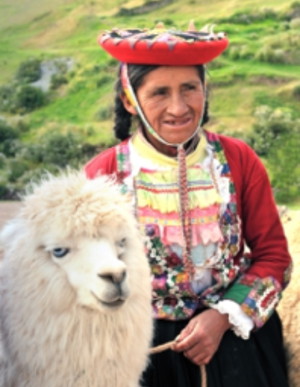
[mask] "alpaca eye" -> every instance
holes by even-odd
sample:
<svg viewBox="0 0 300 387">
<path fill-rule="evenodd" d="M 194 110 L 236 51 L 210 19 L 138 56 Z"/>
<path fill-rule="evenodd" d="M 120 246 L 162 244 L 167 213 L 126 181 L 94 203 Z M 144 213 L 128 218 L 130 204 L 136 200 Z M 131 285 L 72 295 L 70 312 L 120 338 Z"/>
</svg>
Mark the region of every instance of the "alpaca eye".
<svg viewBox="0 0 300 387">
<path fill-rule="evenodd" d="M 120 247 L 125 247 L 127 243 L 127 241 L 125 237 L 121 239 L 122 240 L 117 241 L 117 246 Z"/>
<path fill-rule="evenodd" d="M 59 248 L 55 248 L 52 250 L 52 254 L 57 258 L 62 258 L 67 254 L 68 254 L 70 250 L 69 248 L 57 247 Z"/>
</svg>

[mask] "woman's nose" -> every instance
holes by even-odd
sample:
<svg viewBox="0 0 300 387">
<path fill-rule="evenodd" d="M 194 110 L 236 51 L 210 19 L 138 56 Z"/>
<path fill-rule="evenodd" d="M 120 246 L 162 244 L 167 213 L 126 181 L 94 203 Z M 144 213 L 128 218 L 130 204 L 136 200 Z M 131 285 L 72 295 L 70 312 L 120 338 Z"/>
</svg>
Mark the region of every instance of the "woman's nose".
<svg viewBox="0 0 300 387">
<path fill-rule="evenodd" d="M 179 93 L 171 96 L 171 97 L 169 100 L 167 112 L 175 116 L 181 116 L 188 112 L 188 106 L 183 96 Z"/>
</svg>

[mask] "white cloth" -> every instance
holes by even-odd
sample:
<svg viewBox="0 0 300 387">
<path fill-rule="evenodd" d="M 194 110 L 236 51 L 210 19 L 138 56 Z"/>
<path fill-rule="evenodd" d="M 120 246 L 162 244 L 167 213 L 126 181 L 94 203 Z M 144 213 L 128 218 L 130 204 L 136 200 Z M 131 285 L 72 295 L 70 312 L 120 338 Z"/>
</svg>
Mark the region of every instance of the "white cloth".
<svg viewBox="0 0 300 387">
<path fill-rule="evenodd" d="M 223 300 L 212 306 L 212 308 L 216 309 L 222 314 L 228 314 L 230 323 L 232 327 L 233 332 L 238 336 L 244 339 L 249 339 L 250 333 L 254 326 L 254 322 L 241 308 L 237 303 L 231 300 Z"/>
</svg>

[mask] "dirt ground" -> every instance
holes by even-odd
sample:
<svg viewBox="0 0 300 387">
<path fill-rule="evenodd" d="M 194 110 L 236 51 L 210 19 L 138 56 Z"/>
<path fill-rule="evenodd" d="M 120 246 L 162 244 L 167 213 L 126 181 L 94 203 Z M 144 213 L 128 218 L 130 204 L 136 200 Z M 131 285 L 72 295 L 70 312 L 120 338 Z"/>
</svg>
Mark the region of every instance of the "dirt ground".
<svg viewBox="0 0 300 387">
<path fill-rule="evenodd" d="M 8 220 L 16 215 L 20 207 L 20 203 L 16 201 L 8 202 L 10 201 L 3 201 L 5 202 L 0 202 L 0 231 L 4 225 Z M 1 252 L 1 246 L 0 248 L 0 260 L 2 255 Z"/>
<path fill-rule="evenodd" d="M 11 202 L 7 201 L 9 202 L 0 202 L 0 229 L 2 228 L 6 221 L 13 217 L 18 211 L 19 207 L 20 207 L 20 203 L 15 201 Z"/>
<path fill-rule="evenodd" d="M 11 202 L 0 202 L 0 229 L 1 229 L 5 222 L 10 218 L 14 216 L 17 212 L 20 206 L 20 203 L 15 201 Z"/>
</svg>

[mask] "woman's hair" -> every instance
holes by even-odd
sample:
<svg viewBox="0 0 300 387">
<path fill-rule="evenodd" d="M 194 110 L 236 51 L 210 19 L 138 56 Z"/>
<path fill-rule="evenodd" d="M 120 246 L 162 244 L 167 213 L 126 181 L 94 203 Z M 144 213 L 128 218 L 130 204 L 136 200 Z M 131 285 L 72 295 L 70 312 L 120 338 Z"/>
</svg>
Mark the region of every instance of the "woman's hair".
<svg viewBox="0 0 300 387">
<path fill-rule="evenodd" d="M 126 110 L 120 97 L 124 93 L 123 90 L 120 77 L 121 67 L 119 69 L 119 76 L 115 86 L 116 95 L 115 98 L 115 105 L 114 109 L 115 117 L 114 128 L 115 137 L 121 140 L 124 140 L 130 136 L 130 130 L 133 116 Z M 128 64 L 128 74 L 131 85 L 136 94 L 137 90 L 142 84 L 144 77 L 149 73 L 159 67 L 159 65 L 142 65 Z M 205 79 L 205 70 L 203 65 L 196 65 L 200 79 L 204 85 Z M 208 111 L 208 102 L 206 97 L 203 117 L 202 121 L 202 125 L 208 122 L 209 118 Z"/>
</svg>

